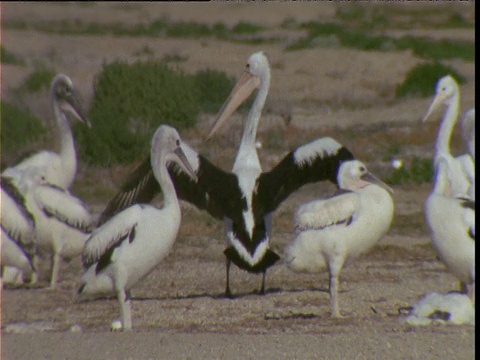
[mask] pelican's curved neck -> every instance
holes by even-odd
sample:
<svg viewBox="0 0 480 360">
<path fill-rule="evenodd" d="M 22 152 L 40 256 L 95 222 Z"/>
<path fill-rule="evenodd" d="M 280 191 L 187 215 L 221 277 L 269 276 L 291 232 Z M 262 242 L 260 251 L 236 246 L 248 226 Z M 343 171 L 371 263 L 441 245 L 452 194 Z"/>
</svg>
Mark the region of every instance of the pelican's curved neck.
<svg viewBox="0 0 480 360">
<path fill-rule="evenodd" d="M 163 194 L 164 202 L 164 208 L 166 208 L 173 205 L 179 208 L 178 200 L 176 194 L 174 186 L 167 169 L 167 161 L 165 155 L 161 154 L 155 158 L 152 153 L 152 170 L 156 179 L 159 184 Z"/>
<path fill-rule="evenodd" d="M 270 74 L 269 70 L 262 79 L 258 93 L 250 110 L 245 124 L 240 147 L 234 166 L 239 162 L 245 162 L 248 160 L 255 161 L 260 167 L 255 145 L 256 136 L 258 125 L 266 100 L 268 94 L 270 82 Z"/>
<path fill-rule="evenodd" d="M 453 129 L 457 121 L 458 114 L 459 108 L 459 91 L 458 89 L 456 95 L 452 98 L 442 121 L 439 131 L 436 144 L 436 148 L 435 163 L 437 163 L 440 156 L 452 156 L 450 148 L 450 142 L 452 135 Z"/>
<path fill-rule="evenodd" d="M 57 100 L 56 100 L 54 96 L 53 103 L 53 107 L 54 117 L 58 128 L 60 132 L 60 156 L 62 160 L 62 164 L 63 174 L 66 177 L 70 177 L 68 181 L 70 184 L 63 184 L 67 189 L 72 183 L 76 173 L 77 167 L 76 151 L 73 136 L 68 120 L 62 110 L 61 110 Z"/>
</svg>

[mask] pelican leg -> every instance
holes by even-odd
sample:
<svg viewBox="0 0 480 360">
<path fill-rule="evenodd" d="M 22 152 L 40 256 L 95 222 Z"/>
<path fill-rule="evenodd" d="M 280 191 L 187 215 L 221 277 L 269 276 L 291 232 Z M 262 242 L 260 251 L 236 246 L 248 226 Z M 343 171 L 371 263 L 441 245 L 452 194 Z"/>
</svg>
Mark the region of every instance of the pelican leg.
<svg viewBox="0 0 480 360">
<path fill-rule="evenodd" d="M 57 252 L 52 255 L 51 262 L 51 268 L 52 266 L 50 283 L 49 289 L 55 289 L 57 285 L 58 275 L 59 269 L 60 267 L 61 257 L 59 252 Z"/>
<path fill-rule="evenodd" d="M 342 317 L 340 313 L 338 296 L 339 290 L 339 275 L 344 263 L 343 258 L 339 261 L 334 261 L 331 265 L 329 262 L 329 289 L 331 304 L 331 316 L 336 318 L 340 318 Z"/>
<path fill-rule="evenodd" d="M 260 294 L 263 295 L 267 294 L 266 293 L 266 270 L 267 272 L 266 268 L 263 272 L 262 281 L 262 285 L 260 290 Z"/>
<path fill-rule="evenodd" d="M 119 302 L 122 326 L 124 331 L 128 331 L 132 330 L 131 307 L 130 293 L 121 289 L 122 290 L 117 290 L 117 298 Z"/>
<path fill-rule="evenodd" d="M 230 289 L 230 273 L 231 261 L 228 259 L 226 259 L 226 283 L 225 296 L 228 298 L 233 298 L 233 296 Z"/>
</svg>

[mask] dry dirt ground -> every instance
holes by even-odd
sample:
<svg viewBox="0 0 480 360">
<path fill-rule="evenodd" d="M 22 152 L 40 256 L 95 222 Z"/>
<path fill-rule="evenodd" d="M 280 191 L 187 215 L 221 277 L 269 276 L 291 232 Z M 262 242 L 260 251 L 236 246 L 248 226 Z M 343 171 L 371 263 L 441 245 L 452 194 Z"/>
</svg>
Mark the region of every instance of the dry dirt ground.
<svg viewBox="0 0 480 360">
<path fill-rule="evenodd" d="M 75 302 L 75 292 L 82 269 L 78 258 L 63 266 L 58 290 L 46 290 L 48 265 L 42 261 L 40 284 L 32 288 L 8 288 L 3 290 L 1 299 L 2 359 L 276 359 L 285 358 L 308 359 L 474 359 L 475 328 L 471 326 L 440 326 L 412 327 L 404 323 L 399 308 L 414 305 L 424 295 L 433 291 L 447 292 L 458 288 L 458 282 L 437 258 L 423 219 L 423 203 L 431 189 L 431 184 L 395 186 L 396 215 L 391 230 L 371 252 L 344 269 L 341 275 L 340 306 L 344 319 L 331 319 L 329 315 L 328 274 L 293 274 L 281 262 L 268 272 L 266 296 L 256 294 L 262 278 L 234 268 L 232 275 L 232 289 L 237 296 L 234 300 L 223 298 L 225 277 L 222 224 L 186 204 L 182 204 L 183 220 L 179 236 L 171 253 L 146 280 L 133 289 L 133 319 L 135 331 L 127 334 L 109 332 L 110 323 L 120 315 L 116 300 L 101 300 L 84 303 Z M 174 54 L 187 59 L 179 65 L 190 73 L 205 68 L 218 69 L 238 78 L 248 55 L 259 50 L 267 51 L 272 67 L 272 85 L 257 139 L 266 145 L 258 151 L 264 168 L 269 170 L 287 150 L 270 139 L 273 134 L 294 147 L 319 136 L 331 135 L 348 147 L 374 171 L 385 177 L 392 171 L 388 161 L 380 158 L 391 141 L 408 141 L 403 147 L 406 154 L 432 155 L 438 123 L 421 127 L 420 121 L 432 98 L 393 101 L 393 91 L 411 67 L 423 61 L 410 52 L 364 52 L 338 47 L 317 48 L 285 53 L 284 46 L 303 34 L 281 29 L 280 24 L 287 18 L 299 21 L 329 21 L 341 3 L 211 3 L 207 4 L 99 3 L 83 5 L 70 3 L 1 3 L 2 22 L 35 24 L 55 20 L 75 20 L 96 23 L 120 22 L 131 25 L 165 16 L 173 21 L 222 22 L 231 27 L 240 21 L 264 24 L 282 41 L 260 46 L 206 39 L 137 38 L 106 36 L 71 36 L 2 27 L 1 45 L 25 60 L 26 65 L 2 65 L 2 100 L 14 100 L 15 90 L 39 62 L 69 75 L 74 81 L 87 104 L 91 101 L 94 77 L 105 63 L 117 59 L 136 60 L 138 51 L 147 45 L 157 58 Z M 206 146 L 201 140 L 212 120 L 212 116 L 203 116 L 196 129 L 180 134 L 187 142 L 226 168 L 231 166 L 239 142 L 241 125 L 233 126 L 233 131 L 224 131 L 223 139 Z M 333 185 L 308 185 L 290 197 L 275 213 L 272 246 L 279 254 L 292 238 L 291 222 L 294 209 L 305 201 L 332 193 Z M 445 61 L 467 78 L 462 88 L 461 111 L 474 106 L 475 64 L 459 60 Z M 441 7 L 446 13 L 457 11 L 469 18 L 474 16 L 474 2 L 459 3 L 386 5 L 391 12 L 422 5 L 425 12 Z M 435 31 L 428 29 L 392 30 L 391 35 L 414 34 L 435 38 L 474 39 L 474 30 Z M 46 93 L 30 95 L 23 99 L 40 118 L 51 116 Z M 91 175 L 87 167 L 81 165 L 73 193 Z M 110 172 L 100 183 L 118 187 L 122 179 Z M 86 199 L 92 209 L 100 212 L 106 203 Z M 26 323 L 27 334 L 15 334 L 15 324 Z M 453 138 L 459 143 L 457 130 Z M 278 148 L 268 149 L 273 142 Z"/>
</svg>

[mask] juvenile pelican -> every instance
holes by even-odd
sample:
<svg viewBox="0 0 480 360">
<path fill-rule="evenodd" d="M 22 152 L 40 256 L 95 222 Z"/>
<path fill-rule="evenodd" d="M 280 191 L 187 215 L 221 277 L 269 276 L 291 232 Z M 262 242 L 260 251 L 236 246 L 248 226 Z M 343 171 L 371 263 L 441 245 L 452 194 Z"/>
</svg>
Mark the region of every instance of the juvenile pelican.
<svg viewBox="0 0 480 360">
<path fill-rule="evenodd" d="M 448 173 L 453 177 L 450 179 L 453 195 L 458 196 L 465 196 L 469 191 L 472 185 L 475 181 L 475 169 L 473 161 L 469 153 L 458 157 L 453 157 L 450 147 L 450 142 L 453 129 L 457 121 L 459 109 L 460 95 L 460 91 L 457 83 L 451 76 L 447 75 L 439 80 L 436 87 L 436 93 L 435 97 L 422 121 L 424 122 L 430 117 L 434 110 L 443 105 L 447 105 L 447 110 L 442 121 L 439 131 L 436 144 L 436 151 L 434 159 L 434 166 L 437 166 L 440 158 L 444 158 L 449 168 Z"/>
<path fill-rule="evenodd" d="M 47 254 L 51 256 L 51 267 L 50 288 L 56 288 L 61 259 L 69 260 L 81 254 L 86 240 L 93 227 L 93 220 L 89 210 L 79 199 L 71 195 L 68 191 L 52 185 L 46 182 L 44 177 L 34 171 L 33 176 L 27 173 L 23 180 L 29 182 L 25 195 L 27 207 L 35 219 L 35 235 L 37 252 L 41 254 Z"/>
<path fill-rule="evenodd" d="M 286 155 L 277 166 L 267 172 L 262 172 L 255 145 L 255 138 L 259 120 L 268 92 L 270 77 L 270 70 L 267 57 L 262 51 L 251 55 L 245 67 L 244 73 L 220 111 L 209 135 L 213 136 L 237 108 L 245 100 L 258 88 L 258 93 L 247 118 L 240 147 L 231 172 L 227 172 L 213 165 L 204 157 L 185 145 L 186 154 L 198 179 L 197 184 L 183 173 L 172 168 L 170 172 L 179 198 L 191 202 L 199 208 L 207 211 L 213 216 L 224 221 L 226 232 L 226 248 L 224 252 L 226 259 L 226 296 L 231 297 L 229 276 L 231 263 L 249 272 L 263 274 L 261 293 L 266 291 L 266 272 L 280 257 L 268 247 L 272 233 L 271 218 L 273 211 L 292 193 L 304 185 L 312 182 L 329 180 L 336 183 L 338 169 L 342 161 L 353 159 L 353 154 L 332 138 L 322 138 L 297 148 Z M 122 187 L 119 194 L 111 200 L 100 219 L 101 223 L 120 210 L 133 203 L 150 201 L 159 190 L 153 175 L 148 158 L 131 176 Z"/>
<path fill-rule="evenodd" d="M 130 206 L 117 214 L 92 233 L 85 246 L 83 253 L 83 261 L 86 271 L 81 280 L 81 286 L 78 291 L 80 300 L 84 300 L 110 294 L 116 294 L 119 301 L 122 325 L 125 330 L 132 330 L 130 295 L 130 289 L 149 274 L 169 252 L 177 236 L 181 220 L 181 213 L 174 186 L 167 170 L 167 163 L 173 161 L 179 164 L 196 182 L 196 177 L 182 149 L 180 137 L 175 129 L 167 126 L 160 126 L 154 135 L 151 148 L 151 168 L 164 196 L 164 206 L 161 210 L 149 205 L 139 204 Z"/>
<path fill-rule="evenodd" d="M 2 175 L 12 177 L 17 182 L 26 173 L 33 175 L 32 171 L 24 172 L 28 169 L 36 169 L 37 174 L 44 176 L 46 181 L 51 184 L 65 189 L 69 189 L 74 180 L 77 169 L 77 163 L 75 146 L 73 136 L 66 114 L 69 113 L 73 114 L 75 118 L 91 127 L 90 123 L 86 117 L 78 99 L 71 79 L 67 76 L 59 73 L 53 80 L 51 88 L 51 92 L 53 111 L 56 124 L 60 133 L 60 152 L 42 151 L 27 158 L 12 167 L 6 169 Z"/>
<path fill-rule="evenodd" d="M 463 284 L 473 285 L 472 297 L 474 300 L 475 286 L 475 203 L 469 199 L 457 198 L 451 196 L 451 177 L 448 173 L 450 170 L 446 159 L 441 159 L 437 165 L 436 170 L 436 176 L 434 188 L 432 192 L 425 202 L 425 214 L 431 233 L 433 245 L 440 257 L 451 273 L 459 279 Z"/>
<path fill-rule="evenodd" d="M 285 260 L 290 269 L 297 272 L 318 272 L 328 268 L 330 276 L 331 313 L 333 317 L 341 317 L 338 301 L 339 276 L 343 267 L 348 264 L 355 258 L 371 249 L 389 229 L 394 214 L 394 204 L 390 194 L 392 190 L 385 184 L 371 174 L 362 162 L 355 160 L 342 163 L 340 167 L 338 177 L 338 182 L 341 189 L 346 190 L 331 198 L 313 201 L 299 207 L 294 215 L 295 239 L 286 247 Z"/>
</svg>

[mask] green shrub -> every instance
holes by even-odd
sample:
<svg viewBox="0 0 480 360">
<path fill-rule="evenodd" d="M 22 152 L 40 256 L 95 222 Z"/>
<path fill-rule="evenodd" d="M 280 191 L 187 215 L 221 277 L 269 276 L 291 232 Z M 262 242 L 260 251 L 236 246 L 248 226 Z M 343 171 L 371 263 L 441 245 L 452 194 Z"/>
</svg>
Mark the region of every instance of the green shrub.
<svg viewBox="0 0 480 360">
<path fill-rule="evenodd" d="M 103 70 L 95 80 L 94 87 L 95 94 L 89 116 L 92 123 L 92 130 L 76 126 L 74 129 L 79 149 L 82 153 L 82 158 L 92 164 L 103 166 L 132 161 L 148 153 L 152 134 L 160 124 L 168 124 L 180 130 L 193 126 L 196 122 L 200 108 L 197 97 L 193 79 L 179 71 L 174 71 L 163 62 L 155 62 L 151 60 L 146 62 L 140 62 L 130 65 L 124 62 L 115 62 L 104 66 Z"/>
<path fill-rule="evenodd" d="M 39 68 L 26 77 L 25 84 L 20 88 L 32 93 L 39 92 L 45 89 L 49 89 L 55 75 L 53 71 L 43 68 Z"/>
<path fill-rule="evenodd" d="M 226 75 L 225 73 L 219 71 L 207 69 L 196 73 L 193 77 L 198 99 L 202 112 L 215 113 L 219 111 L 222 105 L 226 100 L 228 96 L 235 84 L 235 79 Z"/>
<path fill-rule="evenodd" d="M 459 84 L 463 84 L 466 79 L 452 68 L 437 62 L 435 63 L 426 63 L 416 66 L 408 72 L 403 83 L 397 86 L 395 93 L 395 98 L 404 98 L 410 96 L 415 96 L 426 97 L 434 95 L 436 85 L 439 79 L 444 76 L 449 74 L 454 77 Z"/>
<path fill-rule="evenodd" d="M 3 46 L 0 45 L 0 49 L 1 53 L 0 55 L 2 64 L 19 65 L 23 65 L 23 61 L 10 52 L 6 50 Z"/>
<path fill-rule="evenodd" d="M 2 100 L 0 109 L 1 113 L 1 130 L 0 134 L 1 142 L 2 168 L 5 164 L 5 159 L 9 158 L 13 159 L 19 156 L 31 143 L 39 140 L 46 134 L 46 130 L 40 120 L 32 114 Z"/>
<path fill-rule="evenodd" d="M 395 185 L 412 184 L 418 185 L 419 184 L 431 182 L 433 180 L 434 174 L 433 162 L 432 159 L 421 158 L 414 156 L 411 161 L 409 167 L 405 165 L 398 169 L 395 169 L 385 180 L 387 184 Z"/>
</svg>

